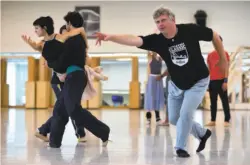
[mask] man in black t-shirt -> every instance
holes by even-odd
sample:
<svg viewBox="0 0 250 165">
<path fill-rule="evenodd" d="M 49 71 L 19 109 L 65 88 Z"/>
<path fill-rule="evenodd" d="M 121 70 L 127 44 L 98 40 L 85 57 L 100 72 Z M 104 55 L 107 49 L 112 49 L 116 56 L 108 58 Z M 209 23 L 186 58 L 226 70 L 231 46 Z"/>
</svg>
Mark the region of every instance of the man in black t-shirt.
<svg viewBox="0 0 250 165">
<path fill-rule="evenodd" d="M 51 123 L 52 121 L 52 117 L 50 117 L 42 126 L 38 128 L 36 134 L 35 132 L 35 136 L 45 141 L 49 141 L 48 136 L 47 138 L 47 134 L 51 133 L 50 132 Z M 51 85 L 54 92 L 56 96 L 56 99 L 59 99 L 63 89 L 64 84 L 65 83 L 60 81 L 56 73 L 56 72 L 53 71 L 53 75 L 51 81 Z M 72 120 L 71 119 L 74 128 L 75 130 L 75 134 L 78 139 L 78 142 L 86 142 L 86 136 L 85 138 L 86 133 L 85 132 L 84 127 L 77 127 L 75 122 Z M 67 32 L 66 25 L 65 25 L 60 28 L 60 34 Z M 79 25 L 77 28 L 81 27 L 83 27 Z M 59 84 L 60 88 L 58 86 Z"/>
<path fill-rule="evenodd" d="M 88 46 L 86 36 L 83 37 L 82 34 L 78 34 L 67 39 L 64 43 L 64 53 L 60 57 L 60 59 L 51 64 L 49 67 L 53 68 L 66 68 L 66 76 L 62 92 L 60 96 L 56 102 L 54 107 L 50 129 L 50 133 L 49 146 L 53 148 L 58 148 L 61 146 L 63 135 L 65 130 L 65 126 L 68 121 L 69 116 L 78 128 L 85 128 L 93 134 L 102 140 L 103 144 L 102 144 L 105 148 L 107 145 L 109 140 L 110 128 L 104 123 L 98 119 L 88 111 L 82 108 L 81 103 L 82 95 L 88 82 L 87 73 L 86 75 L 85 68 L 86 52 Z M 68 12 L 64 19 L 66 22 L 68 31 L 75 29 L 83 24 L 83 20 L 81 16 L 78 12 Z"/>
<path fill-rule="evenodd" d="M 155 52 L 159 54 L 168 66 L 168 70 L 171 77 L 169 88 L 168 106 L 170 123 L 177 126 L 177 131 L 176 152 L 179 157 L 188 157 L 190 156 L 186 150 L 185 150 L 188 137 L 190 133 L 196 137 L 200 142 L 197 152 L 202 151 L 205 147 L 206 141 L 211 135 L 211 131 L 202 127 L 201 125 L 193 121 L 195 110 L 201 102 L 207 89 L 209 82 L 209 72 L 202 55 L 200 48 L 199 41 L 212 41 L 216 50 L 220 56 L 220 60 L 217 64 L 224 73 L 227 64 L 224 49 L 220 39 L 216 32 L 209 28 L 199 26 L 195 24 L 175 24 L 175 16 L 169 9 L 163 8 L 159 8 L 154 12 L 153 17 L 158 29 L 162 33 L 158 34 L 153 34 L 145 36 L 121 35 L 112 35 L 101 33 L 96 33 L 97 39 L 97 44 L 103 41 L 110 41 L 129 46 L 135 46 L 139 48 Z"/>
</svg>

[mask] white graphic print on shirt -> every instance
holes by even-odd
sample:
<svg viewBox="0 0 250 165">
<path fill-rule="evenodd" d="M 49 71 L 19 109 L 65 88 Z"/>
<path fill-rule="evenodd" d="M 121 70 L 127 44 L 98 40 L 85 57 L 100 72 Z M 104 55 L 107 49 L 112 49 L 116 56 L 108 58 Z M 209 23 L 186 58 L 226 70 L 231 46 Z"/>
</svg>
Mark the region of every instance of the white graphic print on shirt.
<svg viewBox="0 0 250 165">
<path fill-rule="evenodd" d="M 171 46 L 170 48 L 169 46 L 169 50 L 171 57 L 172 61 L 175 65 L 182 66 L 188 63 L 189 59 L 189 57 L 188 52 L 184 43 L 182 43 L 180 44 Z"/>
</svg>

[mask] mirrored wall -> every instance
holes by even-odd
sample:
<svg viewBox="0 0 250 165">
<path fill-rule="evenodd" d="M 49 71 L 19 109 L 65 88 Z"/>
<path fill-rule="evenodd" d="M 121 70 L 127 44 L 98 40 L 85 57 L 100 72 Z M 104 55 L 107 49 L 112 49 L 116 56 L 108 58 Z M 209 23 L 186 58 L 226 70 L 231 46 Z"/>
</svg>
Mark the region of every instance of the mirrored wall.
<svg viewBox="0 0 250 165">
<path fill-rule="evenodd" d="M 130 59 L 102 59 L 100 63 L 101 67 L 103 68 L 103 72 L 108 78 L 108 80 L 102 82 L 102 86 L 103 92 L 102 91 L 103 97 L 103 106 L 116 107 L 122 106 L 127 107 L 129 104 L 129 84 L 131 80 L 132 75 L 131 70 L 132 72 L 132 68 Z"/>
<path fill-rule="evenodd" d="M 25 84 L 27 80 L 28 76 L 28 64 L 27 59 L 23 59 L 21 58 L 19 59 L 7 59 L 7 83 L 9 86 L 9 105 L 12 106 L 24 106 L 26 101 L 25 94 Z"/>
<path fill-rule="evenodd" d="M 131 58 L 114 58 L 109 59 L 101 58 L 100 65 L 103 69 L 103 74 L 108 77 L 108 81 L 102 81 L 102 92 L 103 96 L 102 105 L 104 107 L 127 107 L 129 104 L 129 84 L 132 79 L 132 65 Z M 15 58 L 24 56 L 22 57 L 32 56 L 38 59 L 41 55 L 38 53 L 1 53 L 1 56 L 8 56 L 7 65 L 7 84 L 9 84 L 9 102 L 10 106 L 23 106 L 25 103 L 25 84 L 27 80 L 28 72 L 28 65 L 27 58 Z M 113 57 L 126 56 L 134 56 L 138 57 L 138 67 L 139 73 L 138 73 L 140 85 L 141 101 L 141 107 L 143 107 L 143 102 L 145 87 L 145 83 L 147 80 L 147 66 L 148 62 L 147 57 L 147 52 L 143 53 L 90 53 L 89 56 L 96 57 L 115 56 Z M 165 70 L 165 64 L 163 64 L 162 70 Z M 204 54 L 205 61 L 207 54 Z M 165 82 L 164 85 L 165 88 Z"/>
</svg>

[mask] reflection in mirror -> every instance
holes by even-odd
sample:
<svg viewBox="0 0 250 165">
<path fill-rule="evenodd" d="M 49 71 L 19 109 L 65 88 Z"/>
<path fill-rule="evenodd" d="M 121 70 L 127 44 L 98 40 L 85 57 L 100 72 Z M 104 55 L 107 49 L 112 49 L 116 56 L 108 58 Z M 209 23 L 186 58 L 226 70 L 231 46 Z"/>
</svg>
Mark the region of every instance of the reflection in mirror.
<svg viewBox="0 0 250 165">
<path fill-rule="evenodd" d="M 102 59 L 101 62 L 101 66 L 103 69 L 103 73 L 108 77 L 108 81 L 103 81 L 102 84 L 103 101 L 102 104 L 105 107 L 127 107 L 129 104 L 129 83 L 131 80 L 132 72 L 131 74 L 132 69 L 131 64 L 131 60 L 129 59 Z"/>
<path fill-rule="evenodd" d="M 128 108 L 129 106 L 129 87 L 130 89 L 129 84 L 131 82 L 132 78 L 132 63 L 131 58 L 127 58 L 107 59 L 103 58 L 102 60 L 101 58 L 101 64 L 100 64 L 103 69 L 103 71 L 104 75 L 108 76 L 108 81 L 102 81 L 102 93 L 103 97 L 102 106 L 105 107 L 123 107 Z M 139 74 L 140 88 L 141 95 L 140 108 L 143 108 L 143 101 L 144 101 L 143 97 L 144 93 L 145 83 L 147 79 L 147 56 L 145 55 L 143 56 L 138 57 L 139 63 Z"/>
<path fill-rule="evenodd" d="M 26 102 L 25 84 L 28 78 L 28 63 L 27 58 L 12 58 L 14 59 L 9 58 L 8 60 L 7 58 L 7 83 L 9 86 L 9 105 L 12 106 L 24 106 Z"/>
</svg>

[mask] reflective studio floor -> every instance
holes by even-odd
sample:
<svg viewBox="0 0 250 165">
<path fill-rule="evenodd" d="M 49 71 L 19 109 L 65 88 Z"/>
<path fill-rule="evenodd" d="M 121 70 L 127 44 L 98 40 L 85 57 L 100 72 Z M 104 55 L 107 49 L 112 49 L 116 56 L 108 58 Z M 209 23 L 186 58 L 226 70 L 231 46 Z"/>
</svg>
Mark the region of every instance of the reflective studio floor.
<svg viewBox="0 0 250 165">
<path fill-rule="evenodd" d="M 46 110 L 1 109 L 1 165 L 62 165 L 67 164 L 76 165 L 80 164 L 89 165 L 144 165 L 148 164 L 159 165 L 170 165 L 174 164 L 187 165 L 250 165 L 250 111 L 232 111 L 232 125 L 228 128 L 224 128 L 223 121 L 224 116 L 222 111 L 218 111 L 217 123 L 217 127 L 210 127 L 213 133 L 205 149 L 202 153 L 198 154 L 195 151 L 199 142 L 190 136 L 188 150 L 191 154 L 191 158 L 177 158 L 173 148 L 175 143 L 176 134 L 173 126 L 168 127 L 156 126 L 154 121 L 149 128 L 146 125 L 144 111 L 128 110 L 95 110 L 91 111 L 96 117 L 102 120 L 111 127 L 111 141 L 106 148 L 102 148 L 100 141 L 91 134 L 87 134 L 88 143 L 82 144 L 77 144 L 77 140 L 74 134 L 74 130 L 72 125 L 69 121 L 64 135 L 62 147 L 59 149 L 53 149 L 47 148 L 45 143 L 35 138 L 34 133 L 37 127 L 41 125 L 50 115 L 52 111 Z M 209 111 L 197 111 L 194 119 L 202 124 L 209 121 L 210 115 Z"/>
</svg>

